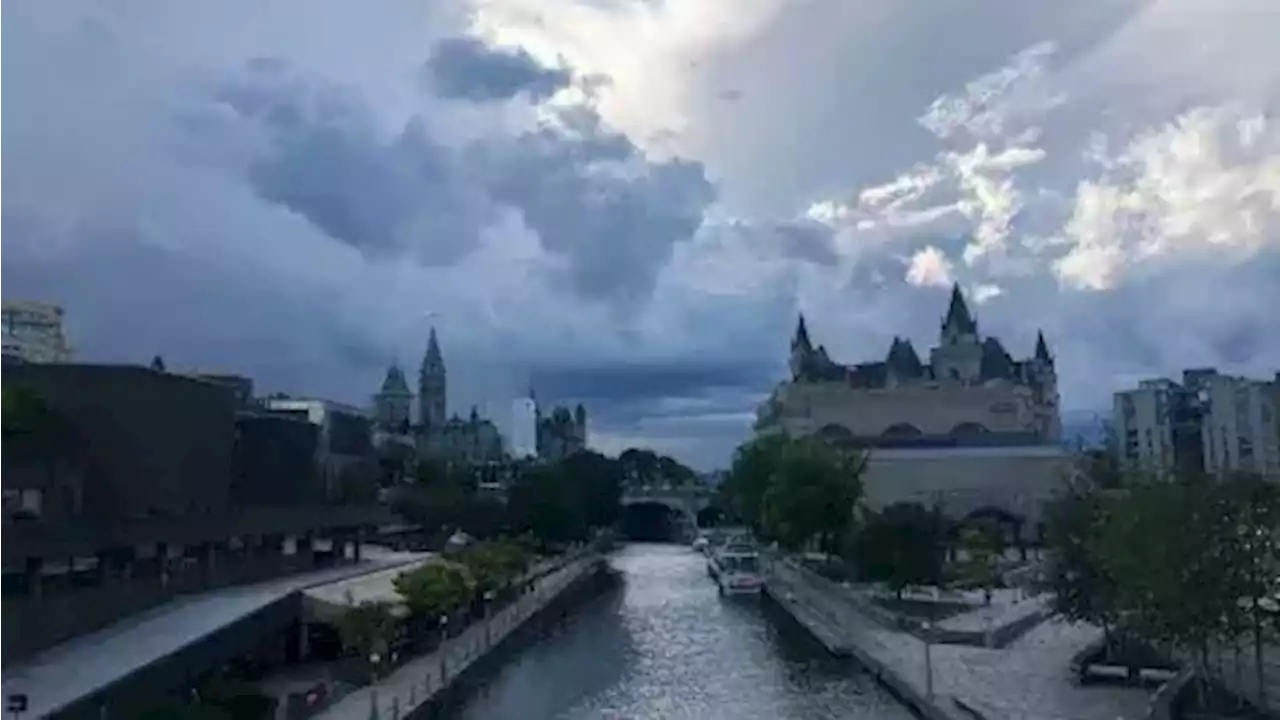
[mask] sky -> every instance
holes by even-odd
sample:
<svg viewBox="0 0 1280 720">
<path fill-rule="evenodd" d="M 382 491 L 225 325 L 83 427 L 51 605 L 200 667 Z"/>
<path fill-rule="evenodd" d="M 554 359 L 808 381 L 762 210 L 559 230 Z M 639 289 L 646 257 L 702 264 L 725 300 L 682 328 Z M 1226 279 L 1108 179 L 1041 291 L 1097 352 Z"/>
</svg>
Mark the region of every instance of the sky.
<svg viewBox="0 0 1280 720">
<path fill-rule="evenodd" d="M 1027 355 L 1042 328 L 1056 357 L 1064 409 L 1105 410 L 1112 390 L 1197 365 L 1269 377 L 1280 364 L 1280 43 L 1280 4 L 1270 0 L 987 0 L 962 3 L 889 3 L 873 0 L 230 0 L 209 3 L 58 1 L 3 4 L 3 296 L 62 302 L 71 339 L 83 360 L 143 362 L 160 353 L 171 369 L 247 373 L 261 389 L 366 403 L 392 361 L 415 372 L 433 324 L 441 335 L 454 408 L 489 407 L 501 425 L 511 400 L 533 386 L 542 401 L 585 402 L 597 449 L 649 446 L 704 469 L 722 465 L 748 433 L 755 407 L 784 375 L 788 341 L 799 312 L 838 361 L 881 360 L 895 334 L 930 348 L 953 281 L 969 294 L 983 331 L 1001 337 L 1014 355 Z"/>
</svg>

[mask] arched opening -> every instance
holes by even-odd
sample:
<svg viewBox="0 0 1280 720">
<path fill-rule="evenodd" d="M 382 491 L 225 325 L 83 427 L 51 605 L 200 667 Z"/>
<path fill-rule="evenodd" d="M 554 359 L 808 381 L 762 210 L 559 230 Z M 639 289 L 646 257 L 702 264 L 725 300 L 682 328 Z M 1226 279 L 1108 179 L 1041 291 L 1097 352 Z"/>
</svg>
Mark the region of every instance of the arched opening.
<svg viewBox="0 0 1280 720">
<path fill-rule="evenodd" d="M 709 505 L 696 513 L 696 523 L 699 528 L 709 528 L 716 527 L 722 524 L 726 516 L 725 510 L 715 505 Z"/>
<path fill-rule="evenodd" d="M 1005 548 L 1016 548 L 1022 561 L 1027 560 L 1027 545 L 1023 530 L 1025 523 L 1025 517 L 997 506 L 985 506 L 976 509 L 967 514 L 960 522 L 957 528 L 959 532 L 968 527 L 990 527 L 998 532 Z"/>
<path fill-rule="evenodd" d="M 975 422 L 963 422 L 954 426 L 949 432 L 950 436 L 962 438 L 965 437 L 970 437 L 987 434 L 989 430 L 985 425 Z"/>
<path fill-rule="evenodd" d="M 817 436 L 826 442 L 838 447 L 852 447 L 855 443 L 855 436 L 847 427 L 834 423 L 823 426 L 818 432 Z"/>
<path fill-rule="evenodd" d="M 622 510 L 619 522 L 622 533 L 628 539 L 641 542 L 680 542 L 693 531 L 691 517 L 684 512 L 664 503 L 646 501 L 625 504 Z"/>
<path fill-rule="evenodd" d="M 915 425 L 908 423 L 896 423 L 888 427 L 882 432 L 882 436 L 888 438 L 911 438 L 923 436 L 923 432 Z"/>
</svg>

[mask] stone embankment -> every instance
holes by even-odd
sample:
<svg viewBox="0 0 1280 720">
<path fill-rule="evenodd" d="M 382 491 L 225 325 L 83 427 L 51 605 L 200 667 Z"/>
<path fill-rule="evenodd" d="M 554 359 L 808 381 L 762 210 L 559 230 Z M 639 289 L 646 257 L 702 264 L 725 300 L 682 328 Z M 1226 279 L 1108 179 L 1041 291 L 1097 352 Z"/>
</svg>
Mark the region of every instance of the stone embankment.
<svg viewBox="0 0 1280 720">
<path fill-rule="evenodd" d="M 485 621 L 477 622 L 432 652 L 409 661 L 375 683 L 348 695 L 315 716 L 318 720 L 397 720 L 432 716 L 462 687 L 487 665 L 498 660 L 500 654 L 519 631 L 537 617 L 551 610 L 599 577 L 606 565 L 604 557 L 590 552 L 553 569 L 545 568 L 532 582 L 532 589 Z"/>
<path fill-rule="evenodd" d="M 912 634 L 884 626 L 848 598 L 848 590 L 787 559 L 770 562 L 767 594 L 836 655 L 852 656 L 921 717 L 931 720 L 1097 720 L 1138 720 L 1148 716 L 1150 696 L 1144 689 L 1124 687 L 1082 687 L 1075 683 L 1070 668 L 1071 658 L 1099 636 L 1099 629 L 1047 620 L 1022 631 L 1003 648 L 926 642 Z"/>
</svg>

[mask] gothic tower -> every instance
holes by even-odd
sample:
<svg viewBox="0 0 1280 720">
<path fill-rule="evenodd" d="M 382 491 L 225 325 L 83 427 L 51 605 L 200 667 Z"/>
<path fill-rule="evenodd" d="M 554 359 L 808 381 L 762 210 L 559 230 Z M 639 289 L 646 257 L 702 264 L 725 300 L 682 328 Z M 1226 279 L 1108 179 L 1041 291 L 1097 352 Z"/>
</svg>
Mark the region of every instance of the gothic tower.
<svg viewBox="0 0 1280 720">
<path fill-rule="evenodd" d="M 1037 399 L 1041 415 L 1041 431 L 1049 441 L 1058 441 L 1061 437 L 1060 399 L 1058 391 L 1055 360 L 1048 348 L 1043 332 L 1038 332 L 1034 355 L 1031 365 L 1031 375 L 1032 387 L 1037 391 Z"/>
<path fill-rule="evenodd" d="M 393 432 L 407 432 L 411 420 L 413 396 L 403 372 L 398 365 L 392 364 L 388 369 L 386 376 L 379 392 L 374 398 L 376 421 L 381 428 Z"/>
<path fill-rule="evenodd" d="M 932 350 L 930 360 L 936 379 L 968 383 L 977 381 L 981 376 L 981 363 L 983 354 L 977 321 L 970 312 L 958 283 L 953 286 L 947 313 L 940 326 L 939 345 Z"/>
<path fill-rule="evenodd" d="M 446 371 L 435 328 L 430 331 L 428 346 L 420 369 L 419 384 L 420 423 L 428 428 L 438 428 L 443 426 L 447 417 L 447 392 Z"/>
</svg>

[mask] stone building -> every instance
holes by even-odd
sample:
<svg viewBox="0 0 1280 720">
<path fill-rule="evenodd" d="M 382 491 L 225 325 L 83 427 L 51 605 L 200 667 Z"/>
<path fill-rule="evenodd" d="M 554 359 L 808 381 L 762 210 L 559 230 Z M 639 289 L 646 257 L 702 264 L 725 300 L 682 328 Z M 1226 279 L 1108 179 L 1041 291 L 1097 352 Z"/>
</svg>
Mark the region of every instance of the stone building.
<svg viewBox="0 0 1280 720">
<path fill-rule="evenodd" d="M 1041 333 L 1030 358 L 1015 360 L 997 337 L 983 336 L 957 285 L 940 325 L 938 342 L 924 361 L 907 338 L 894 338 L 883 360 L 847 365 L 834 361 L 822 345 L 814 343 L 801 316 L 789 348 L 791 377 L 777 386 L 756 414 L 758 433 L 818 434 L 848 447 L 867 449 L 870 458 L 864 481 L 866 504 L 876 507 L 895 502 L 916 502 L 941 508 L 956 519 L 991 512 L 1013 524 L 1038 523 L 1041 506 L 1070 471 L 1070 457 L 1060 443 L 1061 429 L 1055 362 Z"/>
<path fill-rule="evenodd" d="M 801 316 L 791 343 L 791 379 L 779 385 L 757 413 L 760 431 L 784 430 L 793 434 L 822 433 L 862 447 L 945 447 L 1055 444 L 1060 441 L 1061 428 L 1055 364 L 1042 333 L 1038 337 L 1033 357 L 1015 361 L 998 338 L 982 336 L 958 286 L 953 289 L 948 311 L 940 326 L 939 340 L 924 363 L 909 339 L 895 337 L 883 361 L 844 365 L 832 360 L 822 345 L 815 345 Z"/>
<path fill-rule="evenodd" d="M 566 406 L 558 406 L 545 415 L 539 407 L 536 412 L 536 441 L 538 458 L 546 460 L 561 460 L 585 449 L 587 445 L 587 414 L 583 405 L 579 403 L 572 412 Z"/>
</svg>

